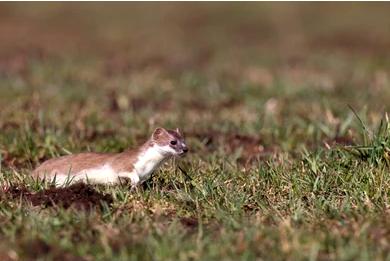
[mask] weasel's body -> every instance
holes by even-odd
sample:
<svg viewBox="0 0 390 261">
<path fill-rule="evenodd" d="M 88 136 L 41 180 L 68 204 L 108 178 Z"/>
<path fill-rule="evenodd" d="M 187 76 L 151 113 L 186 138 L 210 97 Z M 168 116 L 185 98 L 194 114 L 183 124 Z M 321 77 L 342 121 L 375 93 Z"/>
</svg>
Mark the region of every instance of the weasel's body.
<svg viewBox="0 0 390 261">
<path fill-rule="evenodd" d="M 154 170 L 158 168 L 164 161 L 173 156 L 184 155 L 188 150 L 181 135 L 178 131 L 174 131 L 157 128 L 154 132 L 150 140 L 137 149 L 129 150 L 119 153 L 83 153 L 65 156 L 49 160 L 45 162 L 33 171 L 32 175 L 37 178 L 45 179 L 54 183 L 58 186 L 72 184 L 78 182 L 84 182 L 106 184 L 113 184 L 120 183 L 122 179 L 129 179 L 134 186 L 150 177 Z"/>
</svg>

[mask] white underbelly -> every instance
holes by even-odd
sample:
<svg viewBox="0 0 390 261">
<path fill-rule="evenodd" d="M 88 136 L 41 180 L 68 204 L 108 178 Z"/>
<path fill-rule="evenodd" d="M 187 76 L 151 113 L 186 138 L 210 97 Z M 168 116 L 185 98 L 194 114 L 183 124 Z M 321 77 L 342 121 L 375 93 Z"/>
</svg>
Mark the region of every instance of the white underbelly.
<svg viewBox="0 0 390 261">
<path fill-rule="evenodd" d="M 79 182 L 95 184 L 114 184 L 119 183 L 119 177 L 129 178 L 134 185 L 140 180 L 131 172 L 117 172 L 113 170 L 111 166 L 107 165 L 100 166 L 102 167 L 83 170 L 75 174 L 70 175 L 63 173 L 59 173 L 54 176 L 51 180 L 56 186 L 69 185 Z"/>
</svg>

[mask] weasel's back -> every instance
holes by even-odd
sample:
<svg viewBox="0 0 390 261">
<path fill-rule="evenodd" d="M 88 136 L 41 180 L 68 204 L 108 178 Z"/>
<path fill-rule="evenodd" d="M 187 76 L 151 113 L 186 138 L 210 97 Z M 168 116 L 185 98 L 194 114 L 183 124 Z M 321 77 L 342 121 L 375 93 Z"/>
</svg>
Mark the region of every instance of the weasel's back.
<svg viewBox="0 0 390 261">
<path fill-rule="evenodd" d="M 98 167 L 112 160 L 115 154 L 99 153 L 79 153 L 81 154 L 68 155 L 57 158 L 51 159 L 46 161 L 36 168 L 32 173 L 33 177 L 39 178 L 50 177 L 56 175 L 74 175 L 85 169 L 90 169 Z"/>
</svg>

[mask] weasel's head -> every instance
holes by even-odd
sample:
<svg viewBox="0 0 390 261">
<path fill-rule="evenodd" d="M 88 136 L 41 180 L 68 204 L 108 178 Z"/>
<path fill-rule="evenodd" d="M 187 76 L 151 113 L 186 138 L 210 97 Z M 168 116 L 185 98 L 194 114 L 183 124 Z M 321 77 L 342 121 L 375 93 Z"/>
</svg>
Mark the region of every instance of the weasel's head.
<svg viewBox="0 0 390 261">
<path fill-rule="evenodd" d="M 188 151 L 188 149 L 183 137 L 179 130 L 180 129 L 172 130 L 167 130 L 163 128 L 156 128 L 152 135 L 151 139 L 154 145 L 157 146 L 158 150 L 165 155 L 170 156 L 184 156 Z"/>
</svg>

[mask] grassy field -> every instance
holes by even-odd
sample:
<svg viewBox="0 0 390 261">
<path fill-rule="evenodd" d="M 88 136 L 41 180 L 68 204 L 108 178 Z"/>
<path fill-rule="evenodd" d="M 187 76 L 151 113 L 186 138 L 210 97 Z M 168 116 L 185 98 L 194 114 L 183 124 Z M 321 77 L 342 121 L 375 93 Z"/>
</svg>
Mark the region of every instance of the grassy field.
<svg viewBox="0 0 390 261">
<path fill-rule="evenodd" d="M 386 114 L 390 108 L 390 5 L 386 3 L 304 4 L 300 3 L 162 4 L 82 4 L 70 3 L 34 4 L 0 4 L 0 168 L 2 189 L 0 195 L 0 260 L 369 260 L 390 260 L 390 124 Z M 52 157 L 84 151 L 117 152 L 143 142 L 157 126 L 183 129 L 191 152 L 185 159 L 170 162 L 134 192 L 127 186 L 76 186 L 57 190 L 30 179 L 29 174 L 37 164 Z"/>
</svg>

